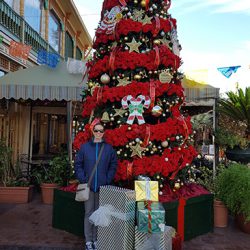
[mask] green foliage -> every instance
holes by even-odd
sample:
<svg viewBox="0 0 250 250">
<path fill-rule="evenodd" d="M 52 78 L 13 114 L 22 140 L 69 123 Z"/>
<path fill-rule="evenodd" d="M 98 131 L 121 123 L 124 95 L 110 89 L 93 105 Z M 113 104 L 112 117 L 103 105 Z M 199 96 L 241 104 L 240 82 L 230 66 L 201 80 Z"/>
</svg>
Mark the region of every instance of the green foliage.
<svg viewBox="0 0 250 250">
<path fill-rule="evenodd" d="M 212 128 L 213 124 L 213 111 L 208 111 L 210 112 L 203 113 L 196 115 L 192 116 L 191 119 L 192 127 L 195 131 L 196 130 L 200 128 L 209 127 L 207 128 Z"/>
<path fill-rule="evenodd" d="M 61 186 L 66 185 L 68 180 L 71 176 L 71 167 L 69 163 L 68 157 L 66 153 L 60 153 L 60 154 L 56 156 L 49 162 L 49 166 L 42 166 L 42 167 L 35 170 L 32 175 L 37 179 L 38 184 L 45 183 L 55 183 Z"/>
<path fill-rule="evenodd" d="M 12 148 L 8 147 L 5 141 L 0 139 L 0 185 L 7 186 L 29 186 L 29 180 L 21 176 L 19 162 L 17 162 L 13 167 L 11 163 L 12 152 Z"/>
<path fill-rule="evenodd" d="M 221 172 L 221 173 L 216 179 L 215 184 L 215 188 L 217 196 L 220 200 L 224 202 L 224 203 L 233 214 L 237 214 L 242 213 L 246 216 L 247 221 L 250 221 L 250 169 L 245 165 L 234 163 L 235 164 L 230 164 L 228 168 Z"/>
<path fill-rule="evenodd" d="M 227 92 L 227 98 L 225 99 L 220 99 L 219 104 L 218 111 L 223 114 L 229 117 L 235 121 L 239 121 L 246 124 L 246 128 L 245 132 L 246 136 L 250 136 L 250 87 L 247 87 L 244 93 L 242 89 L 238 89 L 237 93 L 231 92 L 233 91 Z"/>
<path fill-rule="evenodd" d="M 225 169 L 225 165 L 223 164 L 219 164 L 216 168 L 216 173 L 214 177 L 213 170 L 213 169 L 206 166 L 200 166 L 199 168 L 200 174 L 197 176 L 196 181 L 196 182 L 204 187 L 209 191 L 215 195 L 215 198 L 217 198 L 217 194 L 216 190 L 215 185 L 216 180 Z"/>
<path fill-rule="evenodd" d="M 215 132 L 215 142 L 220 146 L 226 149 L 228 147 L 232 149 L 236 146 L 238 146 L 243 149 L 248 147 L 249 143 L 248 139 L 236 133 L 233 132 L 235 131 L 229 131 L 228 129 L 219 127 Z"/>
</svg>

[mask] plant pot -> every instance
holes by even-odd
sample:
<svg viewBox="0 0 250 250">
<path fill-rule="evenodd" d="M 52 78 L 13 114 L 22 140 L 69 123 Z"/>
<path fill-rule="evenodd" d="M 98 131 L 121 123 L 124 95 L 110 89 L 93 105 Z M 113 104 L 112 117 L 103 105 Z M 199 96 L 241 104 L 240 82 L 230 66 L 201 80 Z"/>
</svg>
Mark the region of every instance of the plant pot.
<svg viewBox="0 0 250 250">
<path fill-rule="evenodd" d="M 25 187 L 6 187 L 0 186 L 0 203 L 26 203 L 30 201 L 31 201 L 33 194 L 33 186 Z"/>
<path fill-rule="evenodd" d="M 214 200 L 214 227 L 227 227 L 228 223 L 228 210 L 227 208 L 222 201 L 218 200 Z"/>
<path fill-rule="evenodd" d="M 56 184 L 54 183 L 50 184 L 52 183 L 42 183 L 40 187 L 41 187 L 42 198 L 42 202 L 46 204 L 53 204 L 54 189 L 60 187 Z"/>
<path fill-rule="evenodd" d="M 245 164 L 250 163 L 250 147 L 246 149 L 242 149 L 238 147 L 234 147 L 236 148 L 230 149 L 228 148 L 225 153 L 226 153 L 227 160 L 228 159 L 234 161 L 243 163 Z"/>
<path fill-rule="evenodd" d="M 239 214 L 235 216 L 235 222 L 239 229 L 244 232 L 250 234 L 250 221 L 246 222 L 245 221 L 245 216 L 243 214 Z"/>
</svg>

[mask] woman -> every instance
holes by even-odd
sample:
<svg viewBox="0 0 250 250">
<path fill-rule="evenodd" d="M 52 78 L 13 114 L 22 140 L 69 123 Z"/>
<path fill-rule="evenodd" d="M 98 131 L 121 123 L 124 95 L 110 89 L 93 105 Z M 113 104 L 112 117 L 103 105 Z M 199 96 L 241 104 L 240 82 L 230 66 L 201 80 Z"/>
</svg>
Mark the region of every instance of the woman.
<svg viewBox="0 0 250 250">
<path fill-rule="evenodd" d="M 87 183 L 98 157 L 102 145 L 104 145 L 103 151 L 98 164 L 93 178 L 90 184 L 90 193 L 89 200 L 84 202 L 85 209 L 84 226 L 84 230 L 86 245 L 86 250 L 95 250 L 97 241 L 97 227 L 96 227 L 88 221 L 90 216 L 99 206 L 99 190 L 100 186 L 110 184 L 112 181 L 116 172 L 117 166 L 117 156 L 115 151 L 110 144 L 105 143 L 104 138 L 104 127 L 101 123 L 97 123 L 93 128 L 92 132 L 94 137 L 89 142 L 82 144 L 78 153 L 75 160 L 75 172 L 76 176 L 80 183 Z"/>
</svg>

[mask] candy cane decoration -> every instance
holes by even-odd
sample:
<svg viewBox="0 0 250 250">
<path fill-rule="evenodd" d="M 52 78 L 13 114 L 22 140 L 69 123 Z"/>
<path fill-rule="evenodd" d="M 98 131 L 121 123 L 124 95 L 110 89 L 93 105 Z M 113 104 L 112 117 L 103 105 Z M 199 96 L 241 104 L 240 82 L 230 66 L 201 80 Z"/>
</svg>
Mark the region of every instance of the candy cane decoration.
<svg viewBox="0 0 250 250">
<path fill-rule="evenodd" d="M 123 109 L 127 109 L 128 108 L 130 113 L 128 118 L 127 121 L 128 124 L 132 125 L 136 116 L 139 125 L 146 123 L 142 115 L 143 111 L 144 113 L 143 108 L 149 108 L 151 101 L 149 96 L 146 96 L 140 95 L 136 98 L 135 99 L 132 95 L 128 95 L 124 97 L 123 98 L 121 102 Z M 144 102 L 144 103 L 141 102 L 145 101 Z M 129 101 L 130 103 L 130 104 L 128 103 Z"/>
</svg>

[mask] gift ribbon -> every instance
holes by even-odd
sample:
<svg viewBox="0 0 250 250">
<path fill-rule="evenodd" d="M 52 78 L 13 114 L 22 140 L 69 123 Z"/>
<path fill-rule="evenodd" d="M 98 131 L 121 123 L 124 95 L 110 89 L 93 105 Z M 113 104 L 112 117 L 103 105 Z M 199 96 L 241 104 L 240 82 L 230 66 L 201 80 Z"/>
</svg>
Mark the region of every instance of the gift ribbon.
<svg viewBox="0 0 250 250">
<path fill-rule="evenodd" d="M 148 211 L 148 232 L 151 233 L 152 233 L 152 206 L 151 208 L 152 201 L 147 200 L 147 201 L 144 202 L 145 206 Z"/>
<path fill-rule="evenodd" d="M 181 237 L 182 241 L 184 241 L 184 221 L 185 211 L 184 209 L 186 204 L 186 200 L 185 199 L 181 197 L 179 200 L 178 213 L 177 230 L 177 231 Z"/>
<path fill-rule="evenodd" d="M 135 215 L 134 216 L 134 211 L 126 213 L 121 212 L 116 209 L 112 205 L 108 204 L 107 204 L 103 206 L 100 206 L 94 213 L 93 212 L 89 218 L 90 222 L 94 224 L 96 226 L 100 226 L 104 227 L 109 226 L 112 221 L 111 216 L 112 218 L 112 216 L 116 218 L 124 221 L 128 221 L 133 219 Z"/>
</svg>

